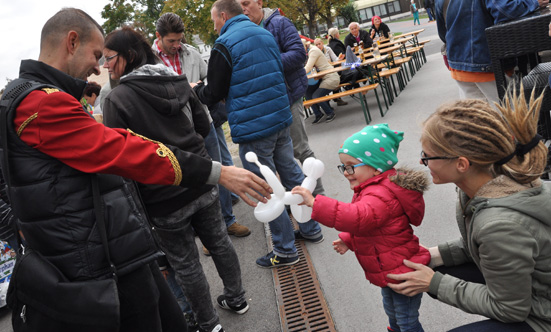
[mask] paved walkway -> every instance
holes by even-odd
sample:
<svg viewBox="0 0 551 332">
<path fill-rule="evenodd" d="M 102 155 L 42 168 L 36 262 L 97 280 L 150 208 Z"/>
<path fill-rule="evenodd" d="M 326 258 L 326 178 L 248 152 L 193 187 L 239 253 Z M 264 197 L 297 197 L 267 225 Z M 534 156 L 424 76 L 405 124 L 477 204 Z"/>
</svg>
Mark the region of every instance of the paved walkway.
<svg viewBox="0 0 551 332">
<path fill-rule="evenodd" d="M 318 245 L 311 244 L 307 245 L 338 332 L 386 331 L 387 320 L 382 307 L 380 289 L 366 281 L 362 270 L 352 252 L 341 256 L 333 251 L 331 243 L 337 236 L 337 230 L 322 227 L 326 240 Z M 440 52 L 434 52 L 426 57 L 428 61 L 416 74 L 383 118 L 379 114 L 373 94 L 367 94 L 373 120 L 371 124 L 388 123 L 391 128 L 406 132 L 399 151 L 399 164 L 424 169 L 418 164 L 421 147 L 419 142 L 421 122 L 441 104 L 457 98 L 457 88 L 444 64 Z M 238 316 L 220 309 L 220 317 L 226 331 L 261 332 L 274 332 L 281 331 L 271 271 L 257 267 L 254 260 L 267 252 L 266 240 L 263 225 L 252 218 L 252 209 L 240 202 L 236 207 L 236 214 L 239 222 L 249 226 L 253 232 L 248 238 L 232 238 L 239 255 L 247 296 L 251 309 L 246 315 Z M 363 115 L 359 104 L 349 98 L 345 98 L 350 104 L 335 108 L 337 116 L 333 122 L 312 125 L 313 118 L 306 119 L 311 148 L 327 167 L 323 179 L 327 195 L 343 201 L 350 201 L 352 193 L 345 178 L 339 173 L 336 167 L 339 163 L 337 152 L 341 144 L 347 137 L 365 126 Z M 452 184 L 431 187 L 425 195 L 426 205 L 426 216 L 422 225 L 414 230 L 424 245 L 432 246 L 444 241 L 457 238 L 459 234 L 454 219 L 455 189 Z M 421 320 L 426 331 L 444 331 L 464 323 L 480 320 L 480 316 L 468 315 L 459 310 L 436 301 L 425 295 L 421 306 Z M 428 23 L 424 20 L 422 25 L 413 27 L 410 21 L 392 24 L 391 30 L 405 32 L 420 28 L 428 28 L 419 38 L 434 40 L 432 48 L 439 50 L 441 43 L 437 37 L 433 23 Z M 208 271 L 213 299 L 221 293 L 222 285 L 209 258 L 203 257 L 203 263 Z"/>
</svg>

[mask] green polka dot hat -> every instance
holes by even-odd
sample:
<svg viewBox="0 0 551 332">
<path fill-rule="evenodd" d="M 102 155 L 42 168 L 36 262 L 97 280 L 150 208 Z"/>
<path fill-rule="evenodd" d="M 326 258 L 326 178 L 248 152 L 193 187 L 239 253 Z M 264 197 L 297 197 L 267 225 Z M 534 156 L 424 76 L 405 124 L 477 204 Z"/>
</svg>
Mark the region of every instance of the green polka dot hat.
<svg viewBox="0 0 551 332">
<path fill-rule="evenodd" d="M 391 130 L 386 123 L 371 126 L 367 126 L 358 132 L 347 138 L 341 147 L 339 153 L 347 154 L 372 167 L 380 172 L 384 172 L 392 168 L 398 162 L 397 155 L 399 144 L 403 139 L 403 132 Z"/>
</svg>

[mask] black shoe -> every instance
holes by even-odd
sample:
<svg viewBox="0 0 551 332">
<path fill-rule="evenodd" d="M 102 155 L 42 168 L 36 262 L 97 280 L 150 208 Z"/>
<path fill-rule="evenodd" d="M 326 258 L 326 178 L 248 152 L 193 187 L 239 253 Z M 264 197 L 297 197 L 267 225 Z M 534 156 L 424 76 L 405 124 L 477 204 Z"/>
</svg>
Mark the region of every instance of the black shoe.
<svg viewBox="0 0 551 332">
<path fill-rule="evenodd" d="M 324 237 L 322 233 L 320 233 L 318 237 L 314 238 L 307 238 L 302 235 L 299 230 L 294 230 L 295 240 L 302 240 L 316 244 L 320 243 L 324 241 Z"/>
<path fill-rule="evenodd" d="M 245 301 L 238 306 L 232 306 L 228 304 L 224 295 L 221 295 L 217 298 L 217 302 L 221 308 L 232 311 L 240 315 L 245 313 L 248 311 L 249 307 L 246 301 Z"/>
<path fill-rule="evenodd" d="M 239 203 L 240 199 L 239 197 L 232 196 L 232 206 L 237 205 L 235 204 Z"/>
<path fill-rule="evenodd" d="M 215 328 L 210 331 L 206 331 L 206 330 L 200 328 L 195 332 L 224 332 L 224 330 L 220 324 L 218 324 Z"/>
<path fill-rule="evenodd" d="M 322 115 L 320 116 L 315 118 L 315 121 L 314 119 L 313 124 L 317 124 L 317 123 L 321 122 L 321 121 L 324 117 L 324 115 Z"/>
<path fill-rule="evenodd" d="M 184 313 L 184 317 L 186 321 L 188 329 L 188 331 L 197 331 L 199 328 L 199 326 L 194 317 L 193 313 Z"/>
<path fill-rule="evenodd" d="M 280 266 L 284 266 L 293 265 L 299 262 L 300 259 L 298 255 L 294 257 L 279 257 L 272 251 L 266 255 L 261 257 L 256 260 L 256 264 L 264 268 L 271 268 Z"/>
<path fill-rule="evenodd" d="M 334 120 L 334 119 L 336 115 L 336 113 L 334 113 L 328 116 L 327 117 L 325 122 L 328 123 Z"/>
</svg>

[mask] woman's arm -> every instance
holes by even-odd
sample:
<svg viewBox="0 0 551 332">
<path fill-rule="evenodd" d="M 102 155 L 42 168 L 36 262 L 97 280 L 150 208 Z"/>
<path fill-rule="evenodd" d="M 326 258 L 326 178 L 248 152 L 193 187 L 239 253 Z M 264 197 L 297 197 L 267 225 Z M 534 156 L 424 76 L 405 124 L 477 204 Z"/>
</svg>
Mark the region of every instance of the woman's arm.
<svg viewBox="0 0 551 332">
<path fill-rule="evenodd" d="M 535 262 L 533 258 L 538 248 L 535 240 L 528 230 L 513 221 L 495 221 L 478 230 L 475 241 L 480 244 L 477 248 L 480 269 L 486 281 L 485 285 L 466 281 L 447 275 L 432 271 L 429 267 L 409 262 L 404 263 L 416 271 L 400 275 L 387 275 L 392 279 L 405 281 L 398 284 L 388 286 L 397 292 L 409 296 L 427 291 L 437 296 L 438 300 L 456 307 L 466 312 L 481 315 L 504 322 L 523 322 L 530 313 L 532 300 L 532 274 L 535 269 Z"/>
</svg>

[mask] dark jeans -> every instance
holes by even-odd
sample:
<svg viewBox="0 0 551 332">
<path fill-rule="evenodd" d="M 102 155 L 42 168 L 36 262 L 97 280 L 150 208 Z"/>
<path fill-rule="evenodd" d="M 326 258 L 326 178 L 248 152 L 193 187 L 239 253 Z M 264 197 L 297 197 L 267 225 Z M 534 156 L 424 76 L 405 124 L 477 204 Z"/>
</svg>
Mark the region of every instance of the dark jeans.
<svg viewBox="0 0 551 332">
<path fill-rule="evenodd" d="M 388 287 L 382 287 L 381 291 L 384 309 L 389 319 L 390 328 L 395 332 L 425 332 L 419 320 L 419 310 L 421 303 L 422 293 L 410 297 L 395 292 Z"/>
<path fill-rule="evenodd" d="M 492 319 L 476 322 L 465 325 L 449 330 L 449 332 L 493 332 L 497 331 L 502 332 L 535 332 L 526 322 L 516 323 L 505 323 Z M 441 266 L 434 269 L 435 271 L 453 276 L 465 281 L 474 283 L 485 284 L 485 280 L 482 274 L 478 268 L 474 263 L 468 263 L 460 265 L 448 267 L 444 266 Z M 428 294 L 434 298 L 436 297 L 430 294 Z"/>
<path fill-rule="evenodd" d="M 306 92 L 306 100 L 314 99 L 317 98 L 329 95 L 332 91 L 332 90 L 320 88 L 321 80 L 319 84 L 313 85 L 309 85 Z M 329 116 L 333 114 L 334 112 L 328 101 L 320 103 L 311 106 L 317 119 L 323 115 L 320 109 L 320 104 L 323 109 L 326 115 Z"/>
<path fill-rule="evenodd" d="M 159 244 L 176 274 L 176 279 L 181 286 L 200 327 L 207 331 L 211 331 L 220 321 L 211 299 L 210 288 L 199 259 L 199 254 L 192 229 L 196 232 L 202 243 L 210 252 L 218 273 L 224 285 L 223 293 L 230 305 L 238 305 L 245 301 L 245 292 L 242 286 L 241 274 L 239 260 L 229 236 L 220 211 L 220 205 L 217 189 L 212 190 L 204 194 L 181 209 L 163 217 L 151 217 L 152 221 Z"/>
</svg>

